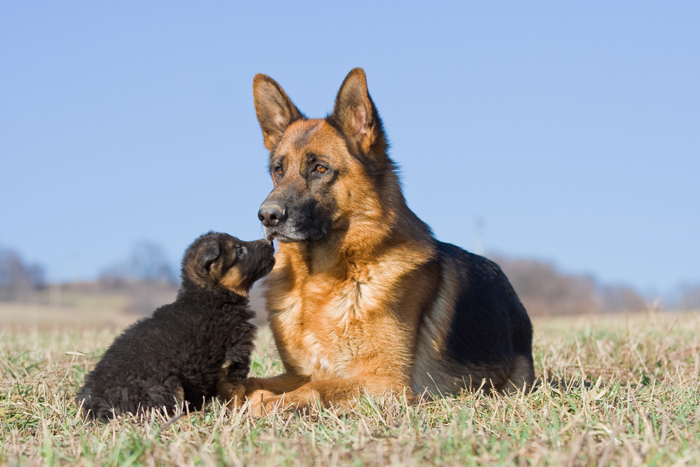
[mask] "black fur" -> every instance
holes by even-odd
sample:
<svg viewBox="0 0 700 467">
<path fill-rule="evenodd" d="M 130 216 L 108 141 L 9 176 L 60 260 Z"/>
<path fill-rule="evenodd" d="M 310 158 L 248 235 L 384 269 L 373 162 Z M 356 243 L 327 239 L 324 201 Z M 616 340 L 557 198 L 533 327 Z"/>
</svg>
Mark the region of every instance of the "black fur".
<svg viewBox="0 0 700 467">
<path fill-rule="evenodd" d="M 146 317 L 129 327 L 113 342 L 93 371 L 86 376 L 84 386 L 77 392 L 77 402 L 86 416 L 103 421 L 123 413 L 141 414 L 148 409 L 166 410 L 170 415 L 181 408 L 201 409 L 205 401 L 217 395 L 217 387 L 222 377 L 235 388 L 244 385 L 249 369 L 256 328 L 248 321 L 255 315 L 248 306 L 247 298 L 230 290 L 219 283 L 229 270 L 236 266 L 246 289 L 256 280 L 267 274 L 274 264 L 273 248 L 268 241 L 244 242 L 228 235 L 211 232 L 198 238 L 185 253 L 182 266 L 182 284 L 175 302 L 157 309 L 151 317 Z M 227 373 L 220 374 L 225 363 Z"/>
<path fill-rule="evenodd" d="M 532 325 L 525 309 L 507 278 L 497 264 L 481 256 L 470 253 L 450 244 L 437 242 L 439 254 L 443 263 L 452 260 L 460 264 L 460 291 L 446 343 L 446 352 L 451 360 L 463 365 L 496 365 L 504 363 L 510 363 L 515 355 L 523 355 L 532 363 Z"/>
</svg>

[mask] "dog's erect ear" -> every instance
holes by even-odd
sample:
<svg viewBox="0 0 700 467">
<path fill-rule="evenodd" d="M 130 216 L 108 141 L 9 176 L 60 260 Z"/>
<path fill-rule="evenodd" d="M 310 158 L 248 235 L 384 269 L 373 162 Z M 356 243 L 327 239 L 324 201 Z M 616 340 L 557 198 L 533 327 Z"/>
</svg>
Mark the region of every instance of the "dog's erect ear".
<svg viewBox="0 0 700 467">
<path fill-rule="evenodd" d="M 199 258 L 199 264 L 202 269 L 208 270 L 212 264 L 220 255 L 220 248 L 218 242 L 206 242 L 202 247 L 200 251 Z"/>
<path fill-rule="evenodd" d="M 382 147 L 377 149 L 386 150 L 386 144 L 381 122 L 376 109 L 367 89 L 366 75 L 362 68 L 354 68 L 347 76 L 341 86 L 336 98 L 334 110 L 330 118 L 338 125 L 355 149 L 363 153 L 369 153 L 373 145 L 380 142 Z"/>
<path fill-rule="evenodd" d="M 286 128 L 293 122 L 298 119 L 303 118 L 303 114 L 299 111 L 276 81 L 269 77 L 263 74 L 257 74 L 254 79 L 253 87 L 256 112 L 264 137 L 264 144 L 267 149 L 271 151 L 279 141 Z"/>
</svg>

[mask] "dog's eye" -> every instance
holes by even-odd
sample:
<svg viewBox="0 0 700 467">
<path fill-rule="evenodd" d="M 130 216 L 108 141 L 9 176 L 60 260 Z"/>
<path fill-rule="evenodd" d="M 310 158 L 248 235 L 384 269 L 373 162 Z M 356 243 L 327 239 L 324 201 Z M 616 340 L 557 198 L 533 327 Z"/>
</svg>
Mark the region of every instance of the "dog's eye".
<svg viewBox="0 0 700 467">
<path fill-rule="evenodd" d="M 240 257 L 246 254 L 247 250 L 244 246 L 239 246 L 237 249 L 237 256 Z"/>
<path fill-rule="evenodd" d="M 282 176 L 283 174 L 284 173 L 282 168 L 281 167 L 277 167 L 274 169 L 275 173 L 279 176 Z"/>
<path fill-rule="evenodd" d="M 316 165 L 314 169 L 314 171 L 322 174 L 327 172 L 328 169 L 324 166 L 320 165 Z"/>
</svg>

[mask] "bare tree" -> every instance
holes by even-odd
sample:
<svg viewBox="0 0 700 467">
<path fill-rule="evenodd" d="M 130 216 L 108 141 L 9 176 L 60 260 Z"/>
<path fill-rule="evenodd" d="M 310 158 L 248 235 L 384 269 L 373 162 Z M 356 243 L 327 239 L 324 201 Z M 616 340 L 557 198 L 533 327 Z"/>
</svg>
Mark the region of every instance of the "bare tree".
<svg viewBox="0 0 700 467">
<path fill-rule="evenodd" d="M 27 264 L 18 253 L 12 250 L 0 247 L 0 299 L 5 300 L 17 300 L 26 298 L 32 291 L 43 288 L 46 284 L 44 267 L 39 264 Z"/>
<path fill-rule="evenodd" d="M 130 254 L 126 261 L 112 266 L 106 269 L 101 273 L 100 278 L 103 281 L 127 281 L 132 280 L 152 282 L 162 282 L 175 283 L 177 279 L 162 247 L 156 243 L 151 241 L 142 241 L 137 243 L 133 246 Z"/>
<path fill-rule="evenodd" d="M 151 241 L 143 241 L 135 243 L 127 259 L 104 270 L 100 276 L 100 282 L 105 286 L 125 292 L 129 298 L 128 311 L 144 314 L 148 314 L 158 307 L 174 299 L 174 294 L 176 290 L 177 277 L 169 263 L 165 252 L 161 246 Z"/>
<path fill-rule="evenodd" d="M 681 293 L 680 308 L 684 310 L 700 310 L 700 283 L 696 284 L 686 284 L 681 287 Z"/>
</svg>

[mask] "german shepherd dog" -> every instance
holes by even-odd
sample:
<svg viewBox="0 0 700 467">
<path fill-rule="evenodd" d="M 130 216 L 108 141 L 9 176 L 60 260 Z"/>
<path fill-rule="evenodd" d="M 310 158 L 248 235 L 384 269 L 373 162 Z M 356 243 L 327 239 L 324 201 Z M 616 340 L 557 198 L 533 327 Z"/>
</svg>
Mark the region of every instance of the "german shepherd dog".
<svg viewBox="0 0 700 467">
<path fill-rule="evenodd" d="M 280 404 L 301 407 L 314 404 L 351 406 L 360 394 L 379 395 L 395 393 L 446 395 L 465 389 L 508 392 L 531 388 L 534 380 L 531 321 L 508 280 L 497 264 L 452 245 L 436 241 L 429 227 L 407 207 L 393 161 L 387 154 L 388 144 L 379 115 L 369 94 L 363 69 L 352 69 L 339 89 L 332 114 L 320 120 L 304 117 L 277 82 L 262 73 L 255 76 L 253 88 L 256 112 L 267 149 L 274 188 L 258 210 L 267 238 L 279 240 L 276 264 L 267 281 L 266 301 L 271 329 L 286 372 L 273 378 L 249 378 L 245 392 L 257 409 L 266 410 Z"/>
</svg>

